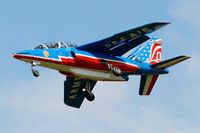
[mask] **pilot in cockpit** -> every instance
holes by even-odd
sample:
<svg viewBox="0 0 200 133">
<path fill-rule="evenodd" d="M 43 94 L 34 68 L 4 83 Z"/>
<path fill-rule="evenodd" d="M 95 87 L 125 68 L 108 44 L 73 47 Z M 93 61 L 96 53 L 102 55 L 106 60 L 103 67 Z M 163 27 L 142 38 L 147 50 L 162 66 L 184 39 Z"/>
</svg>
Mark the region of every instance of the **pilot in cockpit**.
<svg viewBox="0 0 200 133">
<path fill-rule="evenodd" d="M 64 48 L 75 47 L 78 45 L 74 45 L 70 43 L 68 43 L 60 42 L 60 41 L 58 42 L 44 43 L 34 48 L 35 49 L 53 49 L 56 48 L 54 49 L 60 48 Z"/>
</svg>

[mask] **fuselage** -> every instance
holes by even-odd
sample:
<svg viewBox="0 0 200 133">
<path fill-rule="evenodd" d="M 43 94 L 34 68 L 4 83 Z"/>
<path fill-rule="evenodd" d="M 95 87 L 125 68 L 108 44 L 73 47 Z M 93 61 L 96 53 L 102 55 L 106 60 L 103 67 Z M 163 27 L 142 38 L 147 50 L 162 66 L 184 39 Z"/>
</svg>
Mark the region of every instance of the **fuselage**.
<svg viewBox="0 0 200 133">
<path fill-rule="evenodd" d="M 113 67 L 118 68 L 122 71 L 122 73 L 126 75 L 135 74 L 137 74 L 136 75 L 156 73 L 156 71 L 152 71 L 149 64 L 140 62 L 135 60 L 124 57 L 118 56 L 114 56 L 110 54 L 95 52 L 89 51 L 91 52 L 79 50 L 74 47 L 70 48 L 59 48 L 43 49 L 39 49 L 25 50 L 17 52 L 13 55 L 13 57 L 28 63 L 33 63 L 39 66 L 57 70 L 61 73 L 68 76 L 83 78 L 94 80 L 109 81 L 127 81 L 121 76 L 117 76 L 111 71 Z M 157 74 L 162 74 L 166 73 L 166 71 L 158 71 Z"/>
<path fill-rule="evenodd" d="M 106 61 L 107 63 L 111 64 L 111 67 L 116 67 L 120 68 L 123 73 L 127 73 L 134 72 L 138 71 L 140 68 L 140 63 L 130 59 L 122 57 L 113 56 L 109 54 L 105 54 L 94 52 L 90 52 L 78 50 L 75 48 L 60 48 L 58 49 L 42 49 L 26 50 L 18 52 L 16 52 L 13 56 L 13 57 L 18 59 L 29 63 L 33 63 L 33 62 L 37 65 L 57 70 L 63 74 L 70 76 L 72 76 L 92 79 L 99 80 L 118 80 L 122 81 L 125 80 L 121 77 L 116 76 L 108 69 L 107 65 L 103 64 L 102 65 L 102 61 Z"/>
<path fill-rule="evenodd" d="M 168 24 L 164 22 L 155 22 L 157 23 L 152 23 L 129 30 L 119 33 L 107 38 L 94 42 L 83 45 L 78 46 L 70 43 L 58 42 L 53 42 L 43 43 L 39 45 L 33 49 L 20 51 L 13 54 L 13 57 L 22 61 L 27 62 L 31 64 L 31 69 L 33 76 L 37 77 L 41 74 L 35 68 L 36 66 L 40 66 L 56 70 L 62 74 L 66 75 L 66 79 L 64 82 L 64 103 L 72 107 L 80 108 L 82 103 L 85 98 L 90 101 L 94 101 L 95 97 L 92 91 L 97 81 L 128 81 L 130 75 L 141 75 L 140 81 L 139 94 L 146 96 L 150 94 L 160 74 L 167 74 L 168 72 L 167 68 L 185 60 L 191 57 L 186 56 L 180 56 L 163 61 L 161 60 L 162 54 L 162 46 L 163 42 L 162 39 L 155 37 L 150 38 L 146 35 Z M 133 50 L 131 54 L 127 57 L 123 57 L 123 55 L 128 53 L 129 50 Z M 141 44 L 148 40 L 150 40 L 145 44 Z"/>
</svg>

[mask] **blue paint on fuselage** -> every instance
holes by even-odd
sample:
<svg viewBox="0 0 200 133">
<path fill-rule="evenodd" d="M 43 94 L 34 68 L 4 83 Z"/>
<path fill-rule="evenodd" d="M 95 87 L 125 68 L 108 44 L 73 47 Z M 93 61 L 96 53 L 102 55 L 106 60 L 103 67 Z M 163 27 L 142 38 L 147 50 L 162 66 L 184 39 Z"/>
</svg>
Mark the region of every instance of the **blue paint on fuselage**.
<svg viewBox="0 0 200 133">
<path fill-rule="evenodd" d="M 43 57 L 47 56 L 45 53 L 46 52 L 48 53 L 48 57 L 48 58 L 55 59 L 59 59 L 59 56 L 69 57 L 73 58 L 72 52 L 73 52 L 78 55 L 83 55 L 88 56 L 93 58 L 97 58 L 107 60 L 119 61 L 125 63 L 127 63 L 135 65 L 139 67 L 139 69 L 137 72 L 129 73 L 132 74 L 165 74 L 169 72 L 166 70 L 152 70 L 150 65 L 147 63 L 137 61 L 129 58 L 118 56 L 114 56 L 108 53 L 104 53 L 89 51 L 82 51 L 75 48 L 54 48 L 50 49 L 39 49 L 25 50 L 17 52 L 15 53 L 18 54 L 28 55 L 30 56 Z"/>
</svg>

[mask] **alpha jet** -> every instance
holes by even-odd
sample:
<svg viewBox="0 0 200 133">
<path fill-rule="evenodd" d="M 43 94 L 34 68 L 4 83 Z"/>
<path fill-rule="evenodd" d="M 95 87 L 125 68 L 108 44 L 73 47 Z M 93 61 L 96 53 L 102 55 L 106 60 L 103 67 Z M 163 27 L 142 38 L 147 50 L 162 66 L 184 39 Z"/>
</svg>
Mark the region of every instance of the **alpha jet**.
<svg viewBox="0 0 200 133">
<path fill-rule="evenodd" d="M 107 38 L 94 42 L 83 45 L 78 46 L 67 43 L 61 42 L 47 43 L 43 43 L 33 49 L 20 51 L 13 54 L 14 58 L 30 63 L 32 72 L 35 77 L 39 77 L 39 72 L 35 68 L 36 66 L 40 66 L 56 70 L 65 75 L 66 79 L 64 82 L 64 103 L 69 106 L 79 108 L 85 98 L 90 101 L 94 101 L 95 97 L 92 91 L 97 81 L 128 81 L 130 75 L 140 75 L 141 77 L 139 91 L 139 95 L 150 95 L 151 92 L 156 81 L 161 74 L 167 74 L 168 72 L 167 68 L 178 63 L 190 58 L 190 57 L 184 55 L 163 61 L 161 61 L 162 49 L 162 39 L 155 37 L 151 38 L 147 35 L 155 31 L 168 24 L 164 22 L 156 22 L 148 24 L 123 32 L 119 33 Z M 128 51 L 132 50 L 133 49 L 132 53 L 128 56 L 126 56 Z"/>
</svg>

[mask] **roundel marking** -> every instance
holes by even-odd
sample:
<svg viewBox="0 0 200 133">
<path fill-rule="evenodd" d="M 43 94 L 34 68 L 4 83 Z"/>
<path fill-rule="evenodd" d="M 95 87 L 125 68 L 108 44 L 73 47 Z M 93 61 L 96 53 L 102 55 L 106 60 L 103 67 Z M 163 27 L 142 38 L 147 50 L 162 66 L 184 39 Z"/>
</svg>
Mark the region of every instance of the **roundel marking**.
<svg viewBox="0 0 200 133">
<path fill-rule="evenodd" d="M 47 58 L 49 57 L 49 52 L 47 51 L 43 51 L 43 55 Z"/>
</svg>

